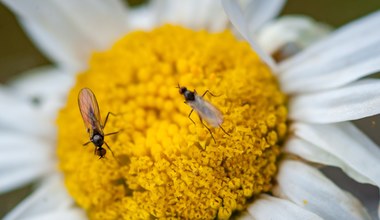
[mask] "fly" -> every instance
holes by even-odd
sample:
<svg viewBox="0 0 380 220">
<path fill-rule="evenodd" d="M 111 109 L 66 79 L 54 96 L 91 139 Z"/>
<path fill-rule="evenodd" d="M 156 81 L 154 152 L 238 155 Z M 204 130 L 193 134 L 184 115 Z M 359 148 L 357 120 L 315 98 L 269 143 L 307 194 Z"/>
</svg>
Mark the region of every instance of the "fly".
<svg viewBox="0 0 380 220">
<path fill-rule="evenodd" d="M 119 132 L 115 132 L 104 134 L 103 130 L 106 125 L 109 115 L 113 114 L 109 111 L 103 124 L 102 125 L 99 107 L 95 96 L 93 92 L 88 88 L 84 88 L 79 92 L 78 99 L 78 103 L 79 107 L 85 126 L 90 137 L 90 140 L 82 145 L 85 146 L 92 142 L 95 145 L 94 154 L 99 156 L 99 159 L 103 158 L 106 154 L 106 150 L 102 147 L 104 143 L 114 156 L 113 152 L 109 146 L 104 140 L 104 136 L 113 135 Z"/>
<path fill-rule="evenodd" d="M 192 109 L 189 114 L 188 117 L 195 125 L 195 122 L 191 119 L 191 115 L 195 109 L 195 111 L 196 111 L 202 124 L 209 132 L 215 143 L 216 143 L 216 141 L 209 127 L 206 126 L 203 122 L 204 119 L 209 125 L 213 127 L 217 127 L 221 128 L 224 133 L 228 135 L 230 135 L 222 128 L 221 124 L 223 123 L 223 116 L 222 114 L 217 108 L 207 101 L 202 98 L 208 93 L 213 96 L 216 97 L 212 93 L 207 90 L 204 92 L 202 96 L 199 96 L 195 90 L 193 92 L 188 90 L 186 87 L 182 87 L 178 84 L 179 93 L 184 96 L 185 100 L 185 103 L 189 105 Z"/>
</svg>

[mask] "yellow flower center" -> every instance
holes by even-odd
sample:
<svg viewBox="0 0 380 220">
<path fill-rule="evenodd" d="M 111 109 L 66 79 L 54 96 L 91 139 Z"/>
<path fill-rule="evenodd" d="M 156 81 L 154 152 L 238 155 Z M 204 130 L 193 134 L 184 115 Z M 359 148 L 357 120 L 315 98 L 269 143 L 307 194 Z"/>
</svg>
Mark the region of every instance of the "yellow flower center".
<svg viewBox="0 0 380 220">
<path fill-rule="evenodd" d="M 58 155 L 60 168 L 64 174 L 67 189 L 79 206 L 86 210 L 90 219 L 148 219 L 152 218 L 211 219 L 227 219 L 236 211 L 244 210 L 248 200 L 261 193 L 270 191 L 273 177 L 276 172 L 276 161 L 280 151 L 279 147 L 286 133 L 286 97 L 279 89 L 276 79 L 247 43 L 238 40 L 228 31 L 220 33 L 209 33 L 205 31 L 195 31 L 173 26 L 164 26 L 149 32 L 137 31 L 127 35 L 116 43 L 110 50 L 93 55 L 88 70 L 78 75 L 77 82 L 68 97 L 67 105 L 59 112 Z M 103 145 L 107 152 L 105 158 L 94 155 L 94 144 L 82 145 L 90 140 L 78 108 L 78 93 L 85 86 L 93 91 L 98 101 L 102 121 L 108 112 L 112 112 L 104 129 L 104 134 L 119 131 L 117 134 L 103 137 L 114 153 Z M 229 135 L 205 122 L 215 138 L 215 143 L 206 127 L 202 125 L 195 111 L 191 116 L 195 124 L 187 117 L 192 108 L 184 103 L 184 98 L 176 88 L 179 83 L 200 96 L 207 90 L 217 96 L 205 95 L 204 99 L 223 113 L 224 120 L 221 126 Z"/>
</svg>

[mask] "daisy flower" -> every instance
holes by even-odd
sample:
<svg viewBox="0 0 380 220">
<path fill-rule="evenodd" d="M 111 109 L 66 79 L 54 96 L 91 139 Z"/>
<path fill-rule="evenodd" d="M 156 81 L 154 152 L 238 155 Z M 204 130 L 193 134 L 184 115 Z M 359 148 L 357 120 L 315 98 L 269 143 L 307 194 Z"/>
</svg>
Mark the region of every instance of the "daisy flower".
<svg viewBox="0 0 380 220">
<path fill-rule="evenodd" d="M 379 11 L 343 27 L 289 59 L 277 63 L 252 40 L 257 39 L 266 50 L 275 53 L 284 49 L 290 43 L 299 43 L 297 36 L 305 40 L 304 33 L 285 28 L 284 33 L 271 45 L 269 38 L 279 35 L 265 26 L 281 9 L 284 1 L 245 1 L 243 9 L 234 1 L 154 1 L 145 7 L 134 10 L 124 8 L 120 1 L 51 1 L 3 0 L 19 16 L 20 22 L 41 49 L 55 62 L 56 66 L 36 70 L 2 88 L 0 94 L 2 105 L 0 117 L 2 149 L 0 191 L 5 192 L 21 186 L 31 181 L 39 180 L 38 188 L 4 218 L 11 219 L 145 219 L 153 218 L 227 219 L 235 215 L 245 219 L 370 219 L 368 212 L 356 197 L 340 188 L 317 169 L 321 164 L 338 167 L 358 182 L 380 186 L 380 150 L 376 145 L 349 121 L 380 113 L 380 80 L 365 77 L 379 70 Z M 118 131 L 117 135 L 105 136 L 107 155 L 102 160 L 95 156 L 92 144 L 82 147 L 89 139 L 78 109 L 78 92 L 85 87 L 91 88 L 99 102 L 101 124 L 108 112 L 112 112 L 104 129 L 105 134 Z M 183 99 L 176 88 L 178 84 L 201 94 L 208 90 L 217 96 L 207 95 L 203 98 L 221 111 L 224 117 L 223 128 L 211 128 L 209 132 L 193 114 L 195 125 L 187 117 L 191 108 L 183 103 Z M 256 34 L 260 27 L 263 34 Z"/>
</svg>

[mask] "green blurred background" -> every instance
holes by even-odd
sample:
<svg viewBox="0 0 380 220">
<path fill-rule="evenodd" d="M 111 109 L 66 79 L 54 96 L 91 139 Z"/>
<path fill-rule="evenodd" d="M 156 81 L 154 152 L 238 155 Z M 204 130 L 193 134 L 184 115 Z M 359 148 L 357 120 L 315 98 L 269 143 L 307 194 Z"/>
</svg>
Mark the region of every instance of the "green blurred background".
<svg viewBox="0 0 380 220">
<path fill-rule="evenodd" d="M 36 67 L 45 65 L 51 62 L 42 54 L 38 50 L 28 38 L 18 24 L 15 18 L 11 12 L 0 3 L 0 83 L 4 83 L 9 79 L 26 70 Z M 317 1 L 311 0 L 289 0 L 281 14 L 306 14 L 321 22 L 324 22 L 334 27 L 338 27 L 346 23 L 376 10 L 380 9 L 380 1 L 374 0 L 321 0 Z M 0 195 L 0 218 L 20 201 L 28 195 L 32 189 L 32 185 L 30 185 L 6 194 Z M 379 133 L 380 119 L 378 115 L 364 120 L 356 121 L 355 124 L 364 131 L 374 140 L 380 144 L 380 137 Z M 357 195 L 363 201 L 370 204 L 376 211 L 376 199 L 378 199 L 378 190 L 374 187 L 358 184 L 351 181 L 350 186 L 361 191 L 361 195 Z M 339 183 L 345 183 L 350 181 L 345 175 L 333 168 L 324 170 L 324 171 L 330 178 L 334 179 Z M 129 0 L 135 4 L 141 0 Z"/>
</svg>

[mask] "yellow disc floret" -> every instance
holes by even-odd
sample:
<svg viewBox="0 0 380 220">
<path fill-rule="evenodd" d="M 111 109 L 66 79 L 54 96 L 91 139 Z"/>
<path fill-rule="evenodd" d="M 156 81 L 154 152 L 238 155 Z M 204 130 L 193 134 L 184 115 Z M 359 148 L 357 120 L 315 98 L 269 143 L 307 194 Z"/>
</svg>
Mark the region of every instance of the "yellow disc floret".
<svg viewBox="0 0 380 220">
<path fill-rule="evenodd" d="M 206 31 L 194 31 L 179 27 L 164 26 L 149 32 L 137 31 L 129 34 L 117 42 L 110 50 L 94 54 L 87 70 L 78 76 L 76 84 L 69 94 L 67 104 L 59 113 L 58 122 L 58 155 L 60 168 L 64 173 L 66 187 L 78 205 L 85 209 L 90 219 L 148 219 L 152 218 L 169 219 L 227 219 L 235 212 L 245 209 L 247 200 L 261 193 L 270 191 L 273 177 L 276 172 L 276 161 L 280 151 L 279 146 L 286 133 L 286 97 L 279 89 L 276 79 L 267 67 L 251 49 L 247 43 L 238 40 L 228 31 L 220 33 L 210 33 Z M 108 112 L 112 112 L 104 129 L 104 134 L 119 131 L 116 135 L 105 136 L 105 140 L 116 156 L 104 145 L 107 152 L 105 158 L 99 159 L 94 153 L 94 144 L 83 146 L 89 139 L 78 109 L 77 93 L 84 87 L 90 88 L 96 96 L 103 121 Z M 222 112 L 224 119 L 222 126 L 228 135 L 219 128 L 211 128 L 216 144 L 207 129 L 200 122 L 195 111 L 191 117 L 195 122 L 195 126 L 188 117 L 191 108 L 184 103 L 184 98 L 178 92 L 177 84 L 185 86 L 191 91 L 196 90 L 199 95 L 208 90 L 217 96 L 206 95 L 204 98 Z"/>
</svg>

